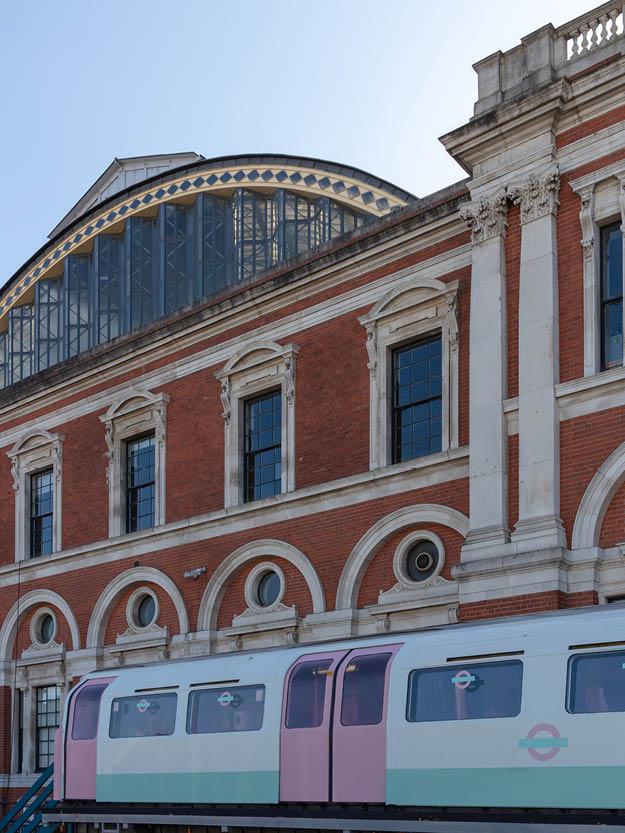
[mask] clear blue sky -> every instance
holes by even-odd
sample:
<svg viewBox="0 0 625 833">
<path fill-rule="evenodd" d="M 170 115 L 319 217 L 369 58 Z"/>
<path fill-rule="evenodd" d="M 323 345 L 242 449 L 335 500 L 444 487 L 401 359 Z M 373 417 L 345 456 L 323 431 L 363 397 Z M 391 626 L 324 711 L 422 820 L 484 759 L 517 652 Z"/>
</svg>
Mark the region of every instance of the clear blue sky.
<svg viewBox="0 0 625 833">
<path fill-rule="evenodd" d="M 465 176 L 447 155 L 436 137 L 469 119 L 477 91 L 471 64 L 494 51 L 515 46 L 522 36 L 550 21 L 557 26 L 593 7 L 579 0 L 523 0 L 507 4 L 500 0 L 450 0 L 444 3 L 419 0 L 174 0 L 89 0 L 5 0 L 0 3 L 0 59 L 2 191 L 0 202 L 0 286 L 40 246 L 49 232 L 114 157 L 193 150 L 208 157 L 232 153 L 273 152 L 310 155 L 363 168 L 422 196 Z"/>
</svg>

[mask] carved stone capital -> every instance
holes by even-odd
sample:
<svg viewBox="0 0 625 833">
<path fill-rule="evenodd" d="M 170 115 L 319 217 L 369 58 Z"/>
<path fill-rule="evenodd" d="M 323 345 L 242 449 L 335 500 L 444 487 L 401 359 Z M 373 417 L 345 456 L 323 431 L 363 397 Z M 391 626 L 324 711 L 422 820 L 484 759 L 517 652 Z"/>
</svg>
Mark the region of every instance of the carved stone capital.
<svg viewBox="0 0 625 833">
<path fill-rule="evenodd" d="M 490 199 L 483 197 L 476 203 L 463 207 L 460 212 L 460 218 L 467 223 L 471 231 L 473 245 L 488 239 L 505 235 L 507 224 L 507 196 L 503 191 Z"/>
<path fill-rule="evenodd" d="M 524 224 L 550 214 L 556 216 L 559 203 L 560 176 L 556 170 L 542 175 L 531 174 L 525 184 L 511 187 L 508 192 L 510 199 L 520 207 L 521 223 Z"/>
</svg>

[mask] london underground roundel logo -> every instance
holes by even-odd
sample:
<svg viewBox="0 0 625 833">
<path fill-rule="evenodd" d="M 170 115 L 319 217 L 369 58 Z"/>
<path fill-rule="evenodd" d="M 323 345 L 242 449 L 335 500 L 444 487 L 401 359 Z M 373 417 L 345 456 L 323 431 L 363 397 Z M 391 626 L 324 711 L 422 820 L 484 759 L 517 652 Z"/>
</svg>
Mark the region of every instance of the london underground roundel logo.
<svg viewBox="0 0 625 833">
<path fill-rule="evenodd" d="M 526 737 L 518 741 L 519 748 L 527 749 L 528 753 L 534 760 L 542 762 L 552 760 L 559 753 L 562 748 L 568 747 L 568 738 L 563 738 L 556 727 L 551 724 L 545 723 L 539 723 L 530 729 Z"/>
<path fill-rule="evenodd" d="M 450 682 L 458 689 L 463 690 L 467 689 L 476 680 L 475 676 L 465 669 L 457 672 Z"/>
<path fill-rule="evenodd" d="M 229 705 L 234 701 L 234 697 L 229 691 L 224 691 L 219 697 L 217 701 L 224 707 Z"/>
</svg>

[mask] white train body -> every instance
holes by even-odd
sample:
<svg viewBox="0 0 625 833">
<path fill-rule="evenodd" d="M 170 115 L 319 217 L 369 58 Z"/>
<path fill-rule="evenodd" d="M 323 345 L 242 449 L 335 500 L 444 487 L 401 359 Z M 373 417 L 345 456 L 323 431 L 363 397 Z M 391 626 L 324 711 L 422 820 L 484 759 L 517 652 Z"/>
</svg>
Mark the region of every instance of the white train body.
<svg viewBox="0 0 625 833">
<path fill-rule="evenodd" d="M 410 806 L 625 809 L 625 607 L 613 607 L 528 617 L 406 634 L 233 655 L 220 655 L 86 675 L 69 698 L 56 746 L 55 795 L 60 800 L 108 804 L 128 802 L 150 805 L 202 804 L 367 803 Z"/>
</svg>

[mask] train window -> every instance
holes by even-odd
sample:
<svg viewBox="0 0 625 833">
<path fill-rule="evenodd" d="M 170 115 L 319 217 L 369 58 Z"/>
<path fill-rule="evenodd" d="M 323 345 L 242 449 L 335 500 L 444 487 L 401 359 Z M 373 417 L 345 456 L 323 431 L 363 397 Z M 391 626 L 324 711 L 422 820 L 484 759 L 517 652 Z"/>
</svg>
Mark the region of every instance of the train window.
<svg viewBox="0 0 625 833">
<path fill-rule="evenodd" d="M 567 710 L 571 713 L 625 712 L 625 651 L 605 652 L 572 656 L 569 663 Z"/>
<path fill-rule="evenodd" d="M 100 701 L 103 692 L 106 688 L 108 683 L 98 685 L 85 686 L 75 697 L 72 727 L 72 740 L 90 740 L 96 737 L 97 731 Z"/>
<path fill-rule="evenodd" d="M 286 728 L 310 728 L 319 727 L 323 720 L 327 674 L 332 663 L 331 659 L 315 661 L 308 661 L 300 663 L 292 673 L 289 682 L 287 701 L 286 722 Z"/>
<path fill-rule="evenodd" d="M 438 668 L 418 669 L 411 672 L 409 679 L 406 717 L 409 722 L 421 722 L 514 717 L 520 713 L 521 705 L 523 665 L 519 660 L 450 666 Z"/>
<path fill-rule="evenodd" d="M 172 735 L 174 731 L 176 717 L 177 695 L 173 693 L 165 694 L 148 694 L 114 699 L 112 703 L 109 730 L 109 738 L 129 738 Z"/>
<path fill-rule="evenodd" d="M 344 674 L 341 710 L 341 723 L 345 726 L 370 725 L 379 724 L 382 720 L 383 712 L 386 669 L 391 653 L 357 656 L 349 660 Z"/>
<path fill-rule="evenodd" d="M 265 685 L 241 686 L 199 690 L 191 692 L 188 703 L 186 731 L 190 734 L 217 733 L 261 730 L 263 720 L 265 696 Z"/>
</svg>

